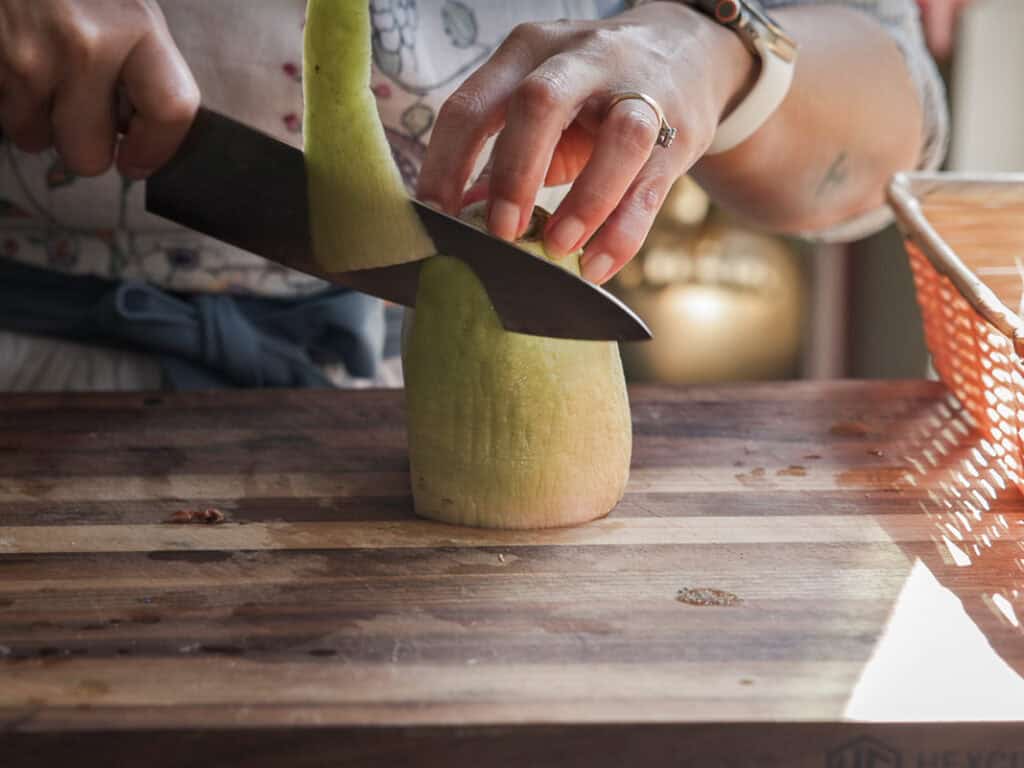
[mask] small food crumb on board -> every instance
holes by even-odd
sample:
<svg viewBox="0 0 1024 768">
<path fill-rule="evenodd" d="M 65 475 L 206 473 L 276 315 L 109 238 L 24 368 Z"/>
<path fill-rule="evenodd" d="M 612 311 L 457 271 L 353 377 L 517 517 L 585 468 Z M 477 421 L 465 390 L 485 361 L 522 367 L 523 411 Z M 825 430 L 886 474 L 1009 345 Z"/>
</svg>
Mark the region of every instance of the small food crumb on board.
<svg viewBox="0 0 1024 768">
<path fill-rule="evenodd" d="M 225 522 L 225 515 L 221 510 L 212 507 L 204 509 L 184 509 L 176 512 L 165 522 L 173 524 L 219 524 Z"/>
<path fill-rule="evenodd" d="M 731 592 L 705 587 L 687 587 L 677 593 L 677 601 L 695 606 L 704 607 L 732 606 L 741 602 L 740 598 Z"/>
<path fill-rule="evenodd" d="M 859 421 L 843 421 L 835 424 L 831 427 L 830 432 L 833 436 L 844 437 L 863 437 L 870 433 L 869 426 Z"/>
</svg>

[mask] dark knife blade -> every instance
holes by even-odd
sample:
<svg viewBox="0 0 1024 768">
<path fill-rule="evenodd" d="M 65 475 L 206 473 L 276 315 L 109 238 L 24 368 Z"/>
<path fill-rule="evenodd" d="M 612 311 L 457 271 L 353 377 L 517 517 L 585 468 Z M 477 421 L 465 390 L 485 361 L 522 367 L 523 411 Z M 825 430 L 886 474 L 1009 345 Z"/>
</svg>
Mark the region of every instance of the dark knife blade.
<svg viewBox="0 0 1024 768">
<path fill-rule="evenodd" d="M 421 262 L 338 273 L 316 262 L 311 245 L 305 166 L 303 152 L 214 111 L 202 107 L 178 154 L 146 183 L 146 210 L 199 232 L 289 267 L 397 303 L 414 307 Z M 481 280 L 505 329 L 527 334 L 576 339 L 635 341 L 649 339 L 651 334 L 644 322 L 612 294 L 535 255 L 417 202 L 412 201 L 437 250 L 467 262 Z"/>
</svg>

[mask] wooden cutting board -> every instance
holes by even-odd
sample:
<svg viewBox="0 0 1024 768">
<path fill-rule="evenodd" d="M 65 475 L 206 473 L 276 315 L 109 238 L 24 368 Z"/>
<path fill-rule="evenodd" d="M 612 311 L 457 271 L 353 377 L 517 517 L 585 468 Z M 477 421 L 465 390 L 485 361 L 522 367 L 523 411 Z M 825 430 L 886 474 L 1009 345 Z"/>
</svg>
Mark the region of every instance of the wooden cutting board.
<svg viewBox="0 0 1024 768">
<path fill-rule="evenodd" d="M 634 389 L 635 451 L 629 492 L 610 518 L 577 529 L 500 533 L 417 521 L 410 511 L 401 393 L 358 391 L 4 397 L 0 404 L 0 765 L 290 766 L 347 765 L 829 766 L 1024 767 L 1024 638 L 1024 506 L 996 446 L 975 431 L 939 384 L 913 382 L 770 385 L 711 390 Z M 211 508 L 224 513 L 223 524 L 169 524 L 176 512 Z"/>
</svg>

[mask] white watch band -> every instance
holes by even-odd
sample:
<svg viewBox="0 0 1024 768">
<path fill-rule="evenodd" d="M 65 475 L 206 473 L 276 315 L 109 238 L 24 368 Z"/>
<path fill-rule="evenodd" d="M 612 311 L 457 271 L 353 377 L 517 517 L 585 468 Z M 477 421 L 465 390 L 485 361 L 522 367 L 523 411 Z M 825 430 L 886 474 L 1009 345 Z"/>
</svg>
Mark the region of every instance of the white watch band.
<svg viewBox="0 0 1024 768">
<path fill-rule="evenodd" d="M 715 137 L 706 154 L 716 155 L 734 148 L 749 138 L 761 127 L 783 102 L 789 90 L 794 75 L 795 59 L 788 61 L 771 50 L 766 40 L 760 39 L 753 42 L 761 61 L 761 70 L 756 83 L 743 100 L 718 126 Z"/>
</svg>

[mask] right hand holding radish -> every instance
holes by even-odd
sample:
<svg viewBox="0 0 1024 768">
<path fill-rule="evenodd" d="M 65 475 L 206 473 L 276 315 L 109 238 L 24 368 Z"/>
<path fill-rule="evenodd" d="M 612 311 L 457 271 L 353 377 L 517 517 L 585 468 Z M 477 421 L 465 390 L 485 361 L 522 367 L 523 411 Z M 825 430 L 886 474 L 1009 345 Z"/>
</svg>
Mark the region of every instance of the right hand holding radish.
<svg viewBox="0 0 1024 768">
<path fill-rule="evenodd" d="M 154 0 L 0 0 L 0 125 L 5 136 L 24 151 L 39 152 L 54 146 L 70 172 L 84 176 L 100 175 L 116 161 L 119 171 L 130 178 L 145 178 L 172 157 L 191 124 L 199 104 L 199 88 L 171 36 L 160 8 Z M 119 89 L 134 110 L 122 139 L 118 143 L 117 107 Z"/>
</svg>

